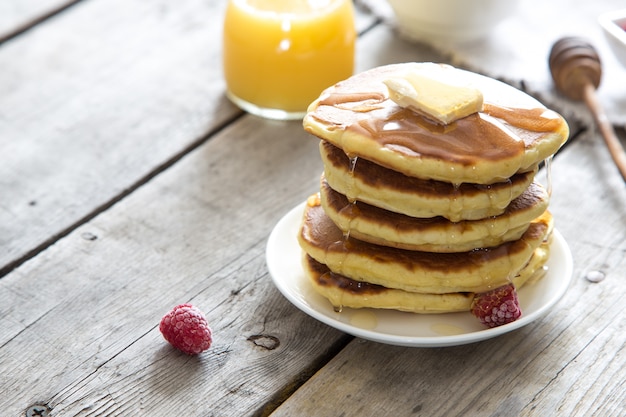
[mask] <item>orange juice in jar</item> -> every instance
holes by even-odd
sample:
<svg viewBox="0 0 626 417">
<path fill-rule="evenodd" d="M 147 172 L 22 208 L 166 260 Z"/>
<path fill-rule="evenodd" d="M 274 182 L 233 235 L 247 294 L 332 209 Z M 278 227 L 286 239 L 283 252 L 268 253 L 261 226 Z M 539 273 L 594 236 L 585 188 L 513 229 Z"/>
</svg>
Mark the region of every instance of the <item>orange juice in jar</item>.
<svg viewBox="0 0 626 417">
<path fill-rule="evenodd" d="M 356 37 L 352 1 L 348 0 L 230 0 L 226 12 L 223 37 L 223 63 L 228 97 L 237 105 L 250 113 L 277 119 L 294 119 L 303 117 L 307 107 L 326 88 L 352 75 L 354 70 L 354 45 Z"/>
</svg>

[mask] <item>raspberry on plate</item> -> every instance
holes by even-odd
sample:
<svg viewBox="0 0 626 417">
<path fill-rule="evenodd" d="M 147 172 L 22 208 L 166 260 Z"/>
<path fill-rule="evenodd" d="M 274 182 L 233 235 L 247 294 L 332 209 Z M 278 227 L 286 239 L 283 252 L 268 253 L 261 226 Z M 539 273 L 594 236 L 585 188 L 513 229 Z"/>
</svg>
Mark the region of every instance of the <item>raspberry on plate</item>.
<svg viewBox="0 0 626 417">
<path fill-rule="evenodd" d="M 517 320 L 522 314 L 515 288 L 512 284 L 510 284 L 482 293 L 476 294 L 471 307 L 471 313 L 475 316 L 485 325 L 489 327 L 494 327 L 506 324 Z"/>
<path fill-rule="evenodd" d="M 212 340 L 212 333 L 205 316 L 203 312 L 193 305 L 185 303 L 175 307 L 161 318 L 159 329 L 165 338 L 171 345 L 187 354 L 193 355 L 198 354 L 206 350 L 211 346 Z"/>
</svg>

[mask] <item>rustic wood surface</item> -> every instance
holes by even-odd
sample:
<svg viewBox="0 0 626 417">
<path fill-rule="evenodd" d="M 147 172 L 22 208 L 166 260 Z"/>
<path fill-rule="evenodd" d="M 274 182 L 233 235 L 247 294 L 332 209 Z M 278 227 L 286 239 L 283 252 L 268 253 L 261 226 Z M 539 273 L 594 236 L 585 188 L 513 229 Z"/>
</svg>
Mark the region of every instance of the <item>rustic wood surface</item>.
<svg viewBox="0 0 626 417">
<path fill-rule="evenodd" d="M 67 8 L 81 0 L 23 0 L 21 1 L 6 1 L 0 2 L 0 43 L 18 35 L 41 22 Z"/>
<path fill-rule="evenodd" d="M 225 2 L 179 1 L 174 8 L 170 1 L 112 1 L 93 0 L 85 1 L 3 45 L 0 51 L 0 98 L 0 148 L 6 157 L 0 167 L 0 180 L 0 195 L 11 197 L 2 199 L 0 214 L 0 276 L 30 257 L 150 179 L 242 113 L 225 98 L 221 66 L 221 23 Z M 372 16 L 359 14 L 358 25 L 361 30 L 373 22 Z"/>
<path fill-rule="evenodd" d="M 574 280 L 564 299 L 545 318 L 497 339 L 451 348 L 421 349 L 396 347 L 360 340 L 324 325 L 294 308 L 273 286 L 264 261 L 267 236 L 283 214 L 316 190 L 321 169 L 316 140 L 304 133 L 300 123 L 268 121 L 244 114 L 225 99 L 220 61 L 221 22 L 225 1 L 84 0 L 79 2 L 16 0 L 0 5 L 0 33 L 10 39 L 0 44 L 0 390 L 0 415 L 99 416 L 120 415 L 185 416 L 524 415 L 623 416 L 626 409 L 625 309 L 622 299 L 626 292 L 626 189 L 596 131 L 585 116 L 567 112 L 575 139 L 554 159 L 552 212 L 574 255 Z M 448 57 L 428 46 L 399 40 L 392 27 L 359 9 L 358 70 L 400 61 L 445 61 Z M 157 328 L 160 317 L 175 304 L 190 301 L 206 311 L 215 335 L 214 347 L 198 357 L 185 356 L 165 343 Z M 607 278 L 595 284 L 584 278 L 591 271 L 601 271 Z M 555 97 L 550 106 L 572 109 Z"/>
</svg>

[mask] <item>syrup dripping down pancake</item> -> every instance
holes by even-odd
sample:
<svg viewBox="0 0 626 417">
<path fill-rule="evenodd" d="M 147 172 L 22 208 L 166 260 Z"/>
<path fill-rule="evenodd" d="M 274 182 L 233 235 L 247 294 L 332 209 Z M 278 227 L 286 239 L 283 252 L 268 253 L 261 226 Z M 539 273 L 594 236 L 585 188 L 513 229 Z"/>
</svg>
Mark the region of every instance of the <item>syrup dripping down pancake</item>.
<svg viewBox="0 0 626 417">
<path fill-rule="evenodd" d="M 497 246 L 503 243 L 519 239 L 528 228 L 531 222 L 538 217 L 548 208 L 549 196 L 542 186 L 537 183 L 532 184 L 506 208 L 502 215 L 470 221 L 451 222 L 443 217 L 425 218 L 416 218 L 392 212 L 358 201 L 350 202 L 346 196 L 333 190 L 322 176 L 320 190 L 321 204 L 326 214 L 338 227 L 342 232 L 360 240 L 380 245 L 410 250 L 433 252 L 462 252 L 474 249 Z"/>
<path fill-rule="evenodd" d="M 345 195 L 351 200 L 358 200 L 380 208 L 414 217 L 423 218 L 441 216 L 453 221 L 481 219 L 487 217 L 502 214 L 511 201 L 521 195 L 532 182 L 537 170 L 535 166 L 531 171 L 517 174 L 504 181 L 488 185 L 464 183 L 456 186 L 445 182 L 415 178 L 383 167 L 360 157 L 351 160 L 343 151 L 326 141 L 320 141 L 320 152 L 324 166 L 324 176 L 333 189 Z"/>
<path fill-rule="evenodd" d="M 325 90 L 310 106 L 302 124 L 306 131 L 340 148 L 351 157 L 362 157 L 377 164 L 409 176 L 458 184 L 466 183 L 490 184 L 507 180 L 516 173 L 528 171 L 556 152 L 568 138 L 569 129 L 563 118 L 523 92 L 496 80 L 449 66 L 430 63 L 404 63 L 378 67 L 355 75 Z M 468 84 L 482 91 L 485 103 L 482 111 L 455 121 L 445 126 L 439 125 L 408 109 L 403 108 L 390 100 L 385 80 L 413 70 L 439 72 L 442 77 Z"/>
<path fill-rule="evenodd" d="M 303 259 L 303 268 L 306 276 L 312 284 L 315 291 L 327 299 L 336 310 L 340 310 L 345 307 L 354 308 L 366 308 L 391 309 L 409 312 L 427 314 L 436 314 L 469 311 L 475 294 L 468 292 L 461 292 L 441 294 L 419 293 L 390 288 L 375 284 L 354 280 L 333 272 L 325 265 L 320 263 L 305 253 Z M 535 250 L 531 259 L 512 280 L 513 284 L 518 289 L 527 284 L 531 284 L 535 281 L 542 278 L 545 273 L 544 266 L 549 256 L 549 242 L 545 242 Z"/>
<path fill-rule="evenodd" d="M 403 250 L 374 244 L 362 241 L 350 236 L 345 237 L 343 233 L 324 212 L 317 194 L 308 199 L 304 212 L 302 224 L 298 234 L 298 241 L 302 249 L 317 261 L 328 266 L 332 272 L 357 280 L 408 291 L 428 293 L 481 292 L 504 285 L 517 275 L 530 260 L 534 252 L 550 235 L 553 224 L 552 215 L 547 210 L 538 218 L 533 220 L 520 239 L 490 248 L 478 248 L 470 251 L 457 253 L 439 253 Z"/>
</svg>

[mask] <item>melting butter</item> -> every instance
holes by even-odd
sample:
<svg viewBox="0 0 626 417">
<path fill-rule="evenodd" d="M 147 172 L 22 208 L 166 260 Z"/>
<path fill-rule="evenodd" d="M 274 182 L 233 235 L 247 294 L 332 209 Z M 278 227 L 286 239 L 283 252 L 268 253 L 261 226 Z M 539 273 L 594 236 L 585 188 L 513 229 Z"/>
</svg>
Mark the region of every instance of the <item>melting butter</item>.
<svg viewBox="0 0 626 417">
<path fill-rule="evenodd" d="M 383 81 L 389 91 L 390 99 L 400 106 L 411 110 L 438 123 L 447 125 L 457 120 L 478 112 L 482 110 L 483 102 L 482 92 L 476 88 L 449 83 L 433 77 L 426 73 L 414 72 L 408 72 L 402 76 L 393 77 Z"/>
</svg>

